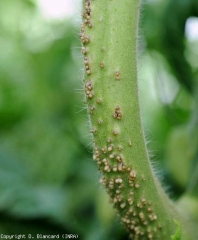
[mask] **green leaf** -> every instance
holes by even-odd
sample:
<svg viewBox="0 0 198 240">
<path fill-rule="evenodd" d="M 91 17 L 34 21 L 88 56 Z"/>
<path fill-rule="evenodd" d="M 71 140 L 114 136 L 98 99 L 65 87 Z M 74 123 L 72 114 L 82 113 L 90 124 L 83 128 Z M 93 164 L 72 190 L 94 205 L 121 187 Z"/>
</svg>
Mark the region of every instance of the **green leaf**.
<svg viewBox="0 0 198 240">
<path fill-rule="evenodd" d="M 173 235 L 171 235 L 171 240 L 181 240 L 181 226 L 175 219 L 174 221 L 177 226 L 177 229 L 175 234 Z"/>
</svg>

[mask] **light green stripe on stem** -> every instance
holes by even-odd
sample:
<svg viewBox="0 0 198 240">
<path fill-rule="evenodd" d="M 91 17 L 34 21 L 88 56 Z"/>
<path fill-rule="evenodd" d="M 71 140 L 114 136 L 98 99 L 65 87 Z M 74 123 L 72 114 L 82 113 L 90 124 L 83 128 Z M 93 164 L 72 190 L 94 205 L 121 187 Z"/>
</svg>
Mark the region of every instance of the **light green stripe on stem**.
<svg viewBox="0 0 198 240">
<path fill-rule="evenodd" d="M 101 182 L 106 188 L 110 196 L 110 200 L 118 211 L 124 224 L 129 231 L 130 235 L 133 239 L 154 239 L 165 240 L 175 233 L 176 229 L 173 219 L 177 219 L 171 205 L 165 195 L 155 178 L 150 165 L 145 143 L 141 122 L 138 97 L 137 74 L 137 37 L 139 6 L 139 0 L 84 0 L 83 22 L 81 32 L 81 39 L 84 45 L 82 51 L 85 57 L 85 66 L 86 70 L 85 83 L 85 89 L 90 116 L 91 124 L 91 132 L 93 133 L 95 146 L 94 159 L 98 164 L 99 168 L 103 175 Z"/>
</svg>

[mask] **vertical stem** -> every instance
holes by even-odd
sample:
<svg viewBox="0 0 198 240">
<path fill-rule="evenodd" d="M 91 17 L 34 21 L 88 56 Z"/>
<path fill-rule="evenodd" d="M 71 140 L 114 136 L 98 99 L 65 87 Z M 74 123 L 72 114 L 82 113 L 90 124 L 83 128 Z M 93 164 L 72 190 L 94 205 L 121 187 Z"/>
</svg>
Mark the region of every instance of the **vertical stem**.
<svg viewBox="0 0 198 240">
<path fill-rule="evenodd" d="M 156 180 L 150 165 L 143 132 L 140 115 L 138 95 L 137 76 L 137 36 L 139 8 L 140 0 L 84 0 L 83 22 L 81 26 L 81 32 L 80 37 L 83 43 L 82 52 L 84 55 L 85 71 L 85 92 L 91 124 L 91 132 L 94 137 L 94 158 L 102 175 L 101 182 L 105 187 L 110 196 L 110 200 L 119 213 L 122 221 L 133 239 L 157 239 L 161 240 L 169 239 L 176 231 L 177 227 L 172 219 L 177 218 L 169 201 Z"/>
</svg>

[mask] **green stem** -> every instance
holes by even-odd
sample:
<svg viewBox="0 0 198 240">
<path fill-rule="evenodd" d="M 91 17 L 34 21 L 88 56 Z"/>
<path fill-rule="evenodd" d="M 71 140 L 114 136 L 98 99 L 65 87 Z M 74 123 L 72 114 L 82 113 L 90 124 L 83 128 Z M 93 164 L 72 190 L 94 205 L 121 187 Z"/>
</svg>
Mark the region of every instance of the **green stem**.
<svg viewBox="0 0 198 240">
<path fill-rule="evenodd" d="M 94 159 L 97 163 L 102 176 L 101 181 L 106 188 L 112 202 L 119 213 L 122 221 L 133 239 L 155 239 L 166 240 L 177 231 L 177 227 L 173 219 L 179 220 L 169 201 L 155 178 L 150 164 L 141 122 L 138 96 L 137 75 L 137 36 L 139 8 L 140 0 L 84 0 L 83 23 L 81 27 L 81 39 L 84 45 L 82 49 L 86 71 L 85 82 L 85 91 L 91 123 L 91 132 L 94 136 Z"/>
</svg>

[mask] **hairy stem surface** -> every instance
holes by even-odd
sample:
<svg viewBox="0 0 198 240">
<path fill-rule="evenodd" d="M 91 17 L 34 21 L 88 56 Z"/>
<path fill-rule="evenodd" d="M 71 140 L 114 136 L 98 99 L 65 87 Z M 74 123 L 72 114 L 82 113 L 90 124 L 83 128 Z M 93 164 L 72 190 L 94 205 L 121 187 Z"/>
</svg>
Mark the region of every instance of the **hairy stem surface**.
<svg viewBox="0 0 198 240">
<path fill-rule="evenodd" d="M 139 7 L 140 0 L 84 0 L 83 22 L 81 26 L 81 32 L 80 37 L 83 43 L 82 52 L 84 54 L 85 74 L 85 91 L 91 123 L 91 132 L 94 137 L 94 158 L 102 175 L 101 182 L 105 187 L 110 196 L 110 200 L 119 213 L 121 217 L 122 222 L 129 232 L 132 239 L 153 239 L 166 240 L 177 231 L 177 226 L 173 219 L 178 221 L 177 216 L 172 209 L 172 205 L 167 198 L 155 178 L 150 165 L 145 143 L 141 122 L 138 97 L 137 74 L 137 34 Z"/>
</svg>

